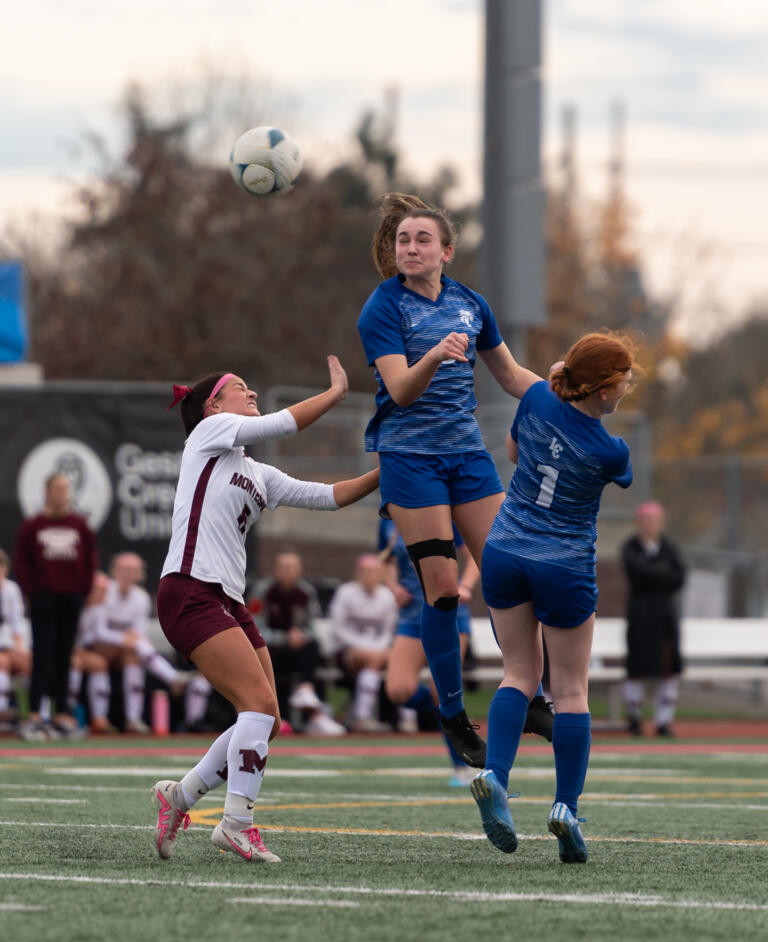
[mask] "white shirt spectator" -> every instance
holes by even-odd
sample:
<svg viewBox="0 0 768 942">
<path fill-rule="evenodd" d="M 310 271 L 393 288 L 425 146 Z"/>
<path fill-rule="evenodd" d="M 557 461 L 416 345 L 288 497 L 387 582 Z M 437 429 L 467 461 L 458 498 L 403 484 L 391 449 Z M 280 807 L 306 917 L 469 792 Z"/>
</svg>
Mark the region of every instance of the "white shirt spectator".
<svg viewBox="0 0 768 942">
<path fill-rule="evenodd" d="M 389 588 L 380 584 L 369 594 L 356 580 L 340 585 L 334 594 L 329 610 L 334 646 L 337 651 L 347 648 L 361 648 L 371 650 L 384 650 L 390 647 L 393 639 L 398 618 L 398 607 L 393 594 Z"/>
</svg>

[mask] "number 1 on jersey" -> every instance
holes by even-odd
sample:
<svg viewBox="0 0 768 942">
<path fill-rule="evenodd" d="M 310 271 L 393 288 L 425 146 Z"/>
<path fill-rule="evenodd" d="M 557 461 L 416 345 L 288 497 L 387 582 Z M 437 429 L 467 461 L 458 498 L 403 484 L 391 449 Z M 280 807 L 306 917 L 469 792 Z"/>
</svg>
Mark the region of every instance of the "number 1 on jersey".
<svg viewBox="0 0 768 942">
<path fill-rule="evenodd" d="M 538 506 L 548 508 L 552 504 L 559 471 L 551 466 L 542 464 L 538 464 L 537 469 L 542 475 L 542 480 L 536 502 Z"/>
</svg>

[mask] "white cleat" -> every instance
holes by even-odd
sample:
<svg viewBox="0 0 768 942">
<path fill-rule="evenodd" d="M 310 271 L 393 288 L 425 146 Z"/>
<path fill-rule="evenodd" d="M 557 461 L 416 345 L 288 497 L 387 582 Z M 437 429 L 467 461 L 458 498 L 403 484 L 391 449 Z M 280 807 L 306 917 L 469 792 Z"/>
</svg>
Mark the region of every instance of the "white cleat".
<svg viewBox="0 0 768 942">
<path fill-rule="evenodd" d="M 249 861 L 254 862 L 275 863 L 280 862 L 281 858 L 267 849 L 262 840 L 258 829 L 254 826 L 242 828 L 242 823 L 225 816 L 215 827 L 211 837 L 212 843 L 222 850 L 232 852 Z"/>
</svg>

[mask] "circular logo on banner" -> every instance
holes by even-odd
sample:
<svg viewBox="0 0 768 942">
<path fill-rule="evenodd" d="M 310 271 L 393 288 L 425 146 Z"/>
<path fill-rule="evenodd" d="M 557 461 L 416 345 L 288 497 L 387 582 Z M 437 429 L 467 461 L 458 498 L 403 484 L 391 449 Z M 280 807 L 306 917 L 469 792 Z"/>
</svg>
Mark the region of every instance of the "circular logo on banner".
<svg viewBox="0 0 768 942">
<path fill-rule="evenodd" d="M 92 449 L 77 439 L 65 438 L 53 438 L 40 443 L 28 453 L 21 465 L 17 481 L 18 501 L 26 518 L 39 512 L 44 502 L 45 481 L 52 473 L 61 474 L 69 478 L 74 509 L 86 517 L 92 529 L 99 530 L 111 508 L 113 495 L 111 482 L 104 464 Z"/>
</svg>

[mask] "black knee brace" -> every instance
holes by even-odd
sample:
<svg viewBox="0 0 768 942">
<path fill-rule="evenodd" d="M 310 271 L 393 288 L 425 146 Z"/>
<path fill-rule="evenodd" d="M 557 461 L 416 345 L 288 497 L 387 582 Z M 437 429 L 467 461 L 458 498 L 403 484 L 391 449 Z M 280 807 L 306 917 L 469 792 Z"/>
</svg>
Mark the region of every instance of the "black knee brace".
<svg viewBox="0 0 768 942">
<path fill-rule="evenodd" d="M 457 559 L 456 547 L 454 540 L 443 540 L 434 538 L 407 545 L 406 549 L 417 573 L 421 587 L 426 599 L 425 587 L 421 571 L 420 560 L 428 557 L 439 556 L 451 559 Z M 441 608 L 442 606 L 436 604 L 435 607 Z"/>
<path fill-rule="evenodd" d="M 438 597 L 433 604 L 434 608 L 444 611 L 451 611 L 457 609 L 459 601 L 459 595 L 448 597 Z"/>
</svg>

